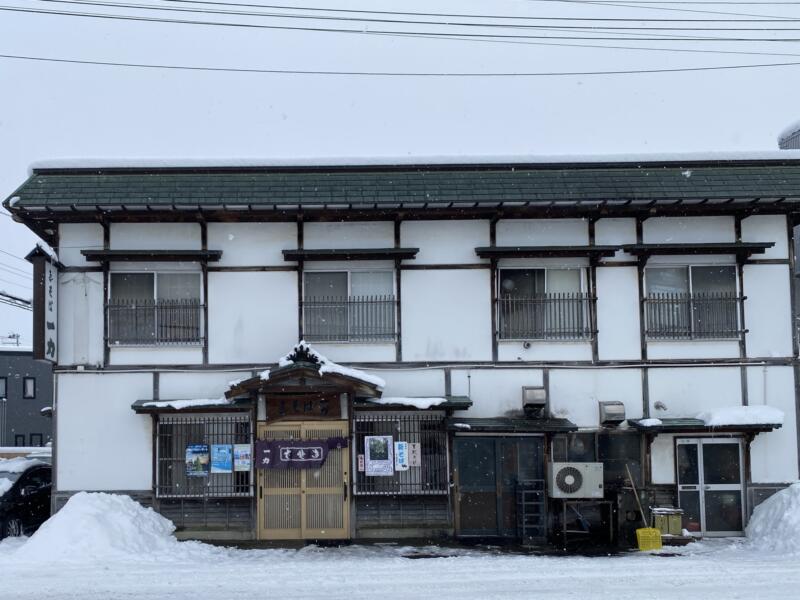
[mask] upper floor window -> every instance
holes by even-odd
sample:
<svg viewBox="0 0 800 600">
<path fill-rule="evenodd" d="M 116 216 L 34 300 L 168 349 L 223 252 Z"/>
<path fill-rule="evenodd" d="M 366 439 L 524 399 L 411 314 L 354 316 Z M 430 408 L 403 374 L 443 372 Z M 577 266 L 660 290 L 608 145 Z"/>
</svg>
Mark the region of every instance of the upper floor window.
<svg viewBox="0 0 800 600">
<path fill-rule="evenodd" d="M 36 382 L 35 378 L 31 377 L 23 377 L 23 399 L 34 399 L 36 396 Z"/>
<path fill-rule="evenodd" d="M 107 311 L 108 317 L 108 342 L 112 345 L 138 345 L 201 344 L 203 339 L 203 310 L 201 274 L 196 272 L 132 273 L 111 273 Z"/>
<path fill-rule="evenodd" d="M 739 319 L 739 304 L 741 300 L 737 292 L 736 266 L 731 265 L 709 266 L 648 267 L 645 271 L 645 300 L 647 336 L 652 339 L 711 339 L 738 338 L 741 333 Z"/>
<path fill-rule="evenodd" d="M 6 398 L 7 396 L 7 378 L 3 377 L 1 378 L 0 379 L 0 398 Z"/>
<path fill-rule="evenodd" d="M 325 342 L 371 342 L 394 341 L 396 337 L 394 282 L 394 271 L 320 271 L 304 273 L 303 290 L 303 317 L 304 337 L 310 341 Z"/>
<path fill-rule="evenodd" d="M 584 270 L 579 268 L 501 269 L 499 275 L 498 312 L 499 339 L 528 339 L 579 340 L 592 338 L 591 297 L 586 291 Z"/>
</svg>

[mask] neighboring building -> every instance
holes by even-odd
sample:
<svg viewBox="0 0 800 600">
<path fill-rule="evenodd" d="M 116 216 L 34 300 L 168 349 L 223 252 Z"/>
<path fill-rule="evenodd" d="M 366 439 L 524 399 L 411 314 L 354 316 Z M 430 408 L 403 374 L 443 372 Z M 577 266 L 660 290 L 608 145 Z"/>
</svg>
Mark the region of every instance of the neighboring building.
<svg viewBox="0 0 800 600">
<path fill-rule="evenodd" d="M 796 149 L 800 149 L 800 123 L 794 123 L 785 129 L 779 136 L 778 143 L 779 141 L 779 148 L 783 150 Z"/>
<path fill-rule="evenodd" d="M 53 396 L 53 384 L 52 365 L 46 362 L 33 360 L 31 348 L 0 345 L 0 447 L 40 447 L 52 440 L 52 421 L 50 417 L 42 414 L 42 410 L 52 406 Z"/>
<path fill-rule="evenodd" d="M 695 535 L 741 535 L 753 505 L 798 477 L 798 339 L 793 323 L 793 229 L 800 204 L 800 162 L 793 160 L 621 163 L 433 165 L 348 167 L 37 169 L 3 206 L 58 250 L 57 327 L 50 334 L 56 379 L 54 507 L 81 489 L 128 493 L 172 519 L 185 537 L 221 539 L 392 538 L 434 536 L 558 539 L 565 530 L 585 529 L 625 539 L 640 523 L 625 472 L 631 469 L 646 507 L 680 505 L 685 512 L 683 526 Z M 31 254 L 40 279 L 45 253 Z"/>
</svg>

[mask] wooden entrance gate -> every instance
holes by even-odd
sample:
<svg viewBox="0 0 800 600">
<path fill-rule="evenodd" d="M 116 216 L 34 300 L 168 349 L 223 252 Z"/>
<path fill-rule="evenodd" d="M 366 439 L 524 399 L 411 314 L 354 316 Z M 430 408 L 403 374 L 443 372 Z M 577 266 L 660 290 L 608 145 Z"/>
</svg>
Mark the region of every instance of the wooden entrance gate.
<svg viewBox="0 0 800 600">
<path fill-rule="evenodd" d="M 278 540 L 303 539 L 349 539 L 349 449 L 331 449 L 323 466 L 318 469 L 258 469 L 258 527 L 259 539 Z M 270 440 L 286 439 L 305 440 L 338 437 L 349 438 L 348 422 L 344 420 L 322 421 L 287 421 L 269 425 L 262 423 L 258 425 L 258 438 Z"/>
</svg>

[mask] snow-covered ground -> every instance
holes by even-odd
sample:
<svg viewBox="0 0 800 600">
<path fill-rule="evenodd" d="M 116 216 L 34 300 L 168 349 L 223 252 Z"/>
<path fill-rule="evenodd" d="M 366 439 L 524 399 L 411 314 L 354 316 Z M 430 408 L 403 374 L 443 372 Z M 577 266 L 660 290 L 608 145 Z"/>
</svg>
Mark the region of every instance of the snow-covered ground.
<svg viewBox="0 0 800 600">
<path fill-rule="evenodd" d="M 30 539 L 13 539 L 0 542 L 0 598 L 116 599 L 121 598 L 170 599 L 291 598 L 397 598 L 478 599 L 501 598 L 586 598 L 679 599 L 792 598 L 800 587 L 800 554 L 797 544 L 782 544 L 779 552 L 748 540 L 706 541 L 681 549 L 665 549 L 661 554 L 633 552 L 617 556 L 593 557 L 564 557 L 511 554 L 493 548 L 461 549 L 442 547 L 416 547 L 388 544 L 331 548 L 244 550 L 215 547 L 195 542 L 177 542 L 171 536 L 171 523 L 124 500 L 85 494 L 69 512 L 70 504 Z M 764 510 L 760 539 L 776 534 L 773 525 L 788 525 L 775 510 Z M 799 489 L 772 505 L 793 510 Z M 104 510 L 113 506 L 116 519 Z M 439 557 L 411 559 L 421 554 Z M 788 536 L 797 533 L 789 527 Z"/>
</svg>

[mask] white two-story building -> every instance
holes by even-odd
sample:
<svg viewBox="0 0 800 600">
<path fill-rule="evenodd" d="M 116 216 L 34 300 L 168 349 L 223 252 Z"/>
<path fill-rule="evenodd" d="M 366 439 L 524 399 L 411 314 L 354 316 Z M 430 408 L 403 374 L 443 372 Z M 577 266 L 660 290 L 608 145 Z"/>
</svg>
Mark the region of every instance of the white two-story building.
<svg viewBox="0 0 800 600">
<path fill-rule="evenodd" d="M 57 251 L 57 258 L 35 250 L 38 353 L 55 364 L 54 507 L 81 489 L 129 494 L 174 520 L 183 536 L 222 539 L 347 539 L 445 536 L 545 540 L 586 533 L 621 541 L 641 523 L 627 472 L 631 472 L 643 505 L 683 508 L 683 527 L 693 535 L 741 535 L 754 504 L 798 477 L 798 340 L 794 322 L 794 245 L 792 233 L 800 205 L 800 160 L 740 160 L 683 162 L 220 168 L 38 168 L 3 205 Z"/>
</svg>

